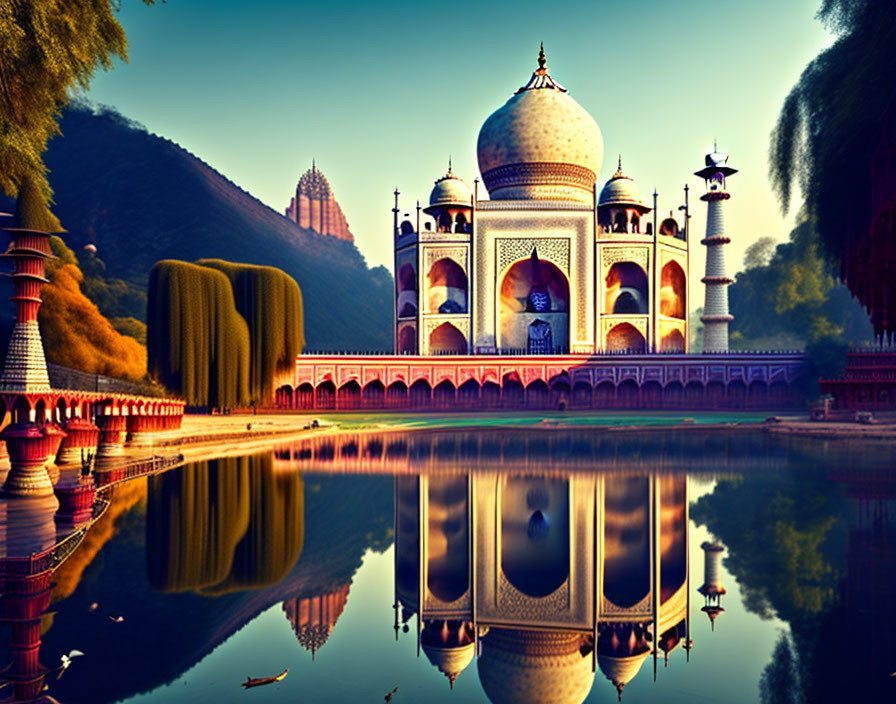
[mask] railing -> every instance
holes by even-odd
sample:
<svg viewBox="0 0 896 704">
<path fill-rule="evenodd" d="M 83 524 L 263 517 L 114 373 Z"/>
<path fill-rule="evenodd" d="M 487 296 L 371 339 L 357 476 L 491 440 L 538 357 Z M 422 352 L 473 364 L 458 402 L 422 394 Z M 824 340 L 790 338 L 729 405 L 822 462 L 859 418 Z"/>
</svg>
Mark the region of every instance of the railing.
<svg viewBox="0 0 896 704">
<path fill-rule="evenodd" d="M 92 525 L 103 513 L 109 505 L 109 500 L 97 497 L 94 502 L 90 523 L 82 526 L 51 548 L 37 554 L 33 553 L 27 557 L 11 557 L 0 559 L 0 574 L 9 577 L 24 577 L 36 575 L 46 571 L 55 569 L 67 559 L 77 548 Z"/>
<path fill-rule="evenodd" d="M 130 462 L 123 466 L 98 468 L 94 473 L 97 483 L 97 490 L 104 489 L 124 481 L 161 472 L 183 464 L 185 455 L 181 454 L 162 457 L 155 457 L 137 462 Z"/>
<path fill-rule="evenodd" d="M 109 393 L 139 396 L 149 396 L 158 397 L 162 395 L 159 390 L 150 385 L 121 379 L 116 379 L 72 369 L 58 365 L 48 363 L 47 367 L 52 388 L 59 389 L 85 391 L 100 393 Z"/>
</svg>

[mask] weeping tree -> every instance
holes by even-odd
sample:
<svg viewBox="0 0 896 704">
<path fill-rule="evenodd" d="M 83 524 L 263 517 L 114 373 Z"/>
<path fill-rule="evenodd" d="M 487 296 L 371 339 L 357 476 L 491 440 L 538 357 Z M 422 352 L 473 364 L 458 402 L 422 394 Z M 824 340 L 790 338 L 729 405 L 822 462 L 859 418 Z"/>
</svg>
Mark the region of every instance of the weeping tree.
<svg viewBox="0 0 896 704">
<path fill-rule="evenodd" d="M 273 452 L 249 456 L 249 522 L 245 533 L 234 549 L 232 568 L 229 577 L 217 585 L 203 590 L 203 594 L 216 595 L 271 586 L 282 581 L 299 560 L 304 546 L 304 482 L 300 473 L 293 471 L 282 472 L 275 469 Z"/>
<path fill-rule="evenodd" d="M 172 260 L 162 260 L 155 265 L 150 274 L 147 311 L 147 363 L 149 374 L 170 389 L 183 396 L 188 404 L 225 408 L 248 404 L 249 400 L 249 373 L 250 351 L 248 326 L 236 310 L 230 280 L 221 272 L 194 264 Z"/>
<path fill-rule="evenodd" d="M 838 263 L 847 285 L 869 311 L 877 333 L 896 331 L 896 280 L 892 276 L 888 262 L 892 256 L 896 231 L 896 170 L 891 166 L 896 158 L 896 56 L 896 24 L 893 20 L 892 0 L 823 0 L 817 16 L 838 36 L 835 42 L 810 62 L 787 97 L 771 137 L 770 176 L 786 213 L 796 190 L 801 191 L 809 220 L 814 224 L 825 251 Z"/>
<path fill-rule="evenodd" d="M 249 388 L 252 399 L 257 402 L 269 401 L 273 395 L 274 382 L 277 376 L 292 369 L 296 356 L 300 354 L 304 345 L 302 296 L 296 281 L 280 270 L 273 267 L 231 263 L 216 259 L 201 259 L 197 264 L 223 272 L 230 280 L 237 310 L 248 323 L 250 342 Z"/>
<path fill-rule="evenodd" d="M 149 582 L 157 591 L 178 592 L 212 587 L 224 581 L 231 572 L 235 547 L 243 537 L 249 525 L 249 457 L 232 457 L 205 462 L 193 463 L 176 472 L 169 472 L 149 479 L 146 530 L 146 553 Z"/>
<path fill-rule="evenodd" d="M 299 472 L 279 472 L 274 469 L 273 453 L 269 453 L 192 464 L 177 473 L 169 473 L 150 479 L 146 521 L 147 565 L 150 582 L 156 589 L 169 592 L 194 591 L 211 596 L 264 587 L 280 582 L 298 561 L 304 544 L 304 484 Z"/>
</svg>

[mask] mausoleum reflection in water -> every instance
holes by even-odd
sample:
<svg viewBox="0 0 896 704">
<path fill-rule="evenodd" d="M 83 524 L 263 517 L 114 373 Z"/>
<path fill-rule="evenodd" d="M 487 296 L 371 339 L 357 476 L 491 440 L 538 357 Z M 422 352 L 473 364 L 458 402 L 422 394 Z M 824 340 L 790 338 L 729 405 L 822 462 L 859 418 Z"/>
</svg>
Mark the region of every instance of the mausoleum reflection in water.
<svg viewBox="0 0 896 704">
<path fill-rule="evenodd" d="M 644 698 L 681 703 L 684 688 L 726 698 L 727 680 L 746 668 L 749 689 L 738 701 L 754 701 L 757 686 L 812 701 L 887 700 L 895 650 L 891 630 L 896 582 L 892 513 L 896 488 L 893 456 L 879 447 L 773 441 L 766 435 L 698 433 L 678 439 L 670 431 L 635 434 L 550 430 L 524 432 L 357 433 L 282 446 L 264 453 L 191 464 L 157 476 L 120 485 L 104 495 L 109 505 L 62 564 L 26 555 L 64 537 L 51 512 L 35 507 L 24 524 L 38 529 L 31 542 L 14 540 L 18 510 L 7 513 L 0 540 L 1 617 L 7 625 L 0 701 L 127 702 L 145 692 L 152 701 L 179 701 L 177 691 L 231 701 L 238 678 L 290 667 L 290 675 L 271 696 L 278 702 L 313 692 L 317 701 L 369 701 L 398 683 L 406 701 L 579 702 Z M 748 643 L 771 613 L 787 627 L 790 661 Z M 58 681 L 60 655 L 74 648 L 85 651 Z M 363 678 L 358 653 L 377 663 Z M 370 582 L 368 561 L 383 565 L 374 582 Z M 722 661 L 714 654 L 733 647 Z M 858 632 L 866 645 L 854 648 Z"/>
<path fill-rule="evenodd" d="M 482 687 L 492 702 L 582 702 L 591 690 L 596 669 L 613 684 L 621 698 L 624 686 L 637 675 L 646 660 L 667 659 L 671 650 L 689 648 L 688 521 L 688 490 L 686 474 L 615 476 L 589 473 L 558 477 L 472 473 L 395 477 L 396 490 L 396 636 L 416 621 L 418 647 L 452 684 L 475 659 Z"/>
</svg>

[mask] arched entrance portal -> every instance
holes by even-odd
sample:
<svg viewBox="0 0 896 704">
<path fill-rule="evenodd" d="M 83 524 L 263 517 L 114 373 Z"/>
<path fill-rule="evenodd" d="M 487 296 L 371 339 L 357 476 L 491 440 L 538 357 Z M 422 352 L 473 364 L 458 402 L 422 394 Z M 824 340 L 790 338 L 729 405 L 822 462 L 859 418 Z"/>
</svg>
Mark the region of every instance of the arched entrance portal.
<svg viewBox="0 0 896 704">
<path fill-rule="evenodd" d="M 685 353 L 685 340 L 683 335 L 680 330 L 674 329 L 663 337 L 660 344 L 660 351 L 664 353 Z"/>
<path fill-rule="evenodd" d="M 467 344 L 464 335 L 453 324 L 445 322 L 434 329 L 430 336 L 430 354 L 467 354 Z"/>
<path fill-rule="evenodd" d="M 467 277 L 462 268 L 450 258 L 443 258 L 433 264 L 428 273 L 427 313 L 454 314 L 461 314 L 467 311 Z"/>
<path fill-rule="evenodd" d="M 612 352 L 626 352 L 632 354 L 644 354 L 646 347 L 645 339 L 642 334 L 632 325 L 628 323 L 620 323 L 613 327 L 607 335 L 606 345 L 606 349 Z"/>
<path fill-rule="evenodd" d="M 518 261 L 508 269 L 501 280 L 499 312 L 499 346 L 503 349 L 525 350 L 529 353 L 566 352 L 569 346 L 569 283 L 564 273 L 555 265 L 538 257 L 537 250 L 533 249 L 531 257 Z"/>
<path fill-rule="evenodd" d="M 664 265 L 661 272 L 660 307 L 660 314 L 679 319 L 686 319 L 686 288 L 684 271 L 678 263 L 671 261 Z"/>
<path fill-rule="evenodd" d="M 632 262 L 618 262 L 612 265 L 606 276 L 605 303 L 605 313 L 618 314 L 646 314 L 648 310 L 648 298 L 647 277 L 644 271 L 639 265 Z"/>
</svg>

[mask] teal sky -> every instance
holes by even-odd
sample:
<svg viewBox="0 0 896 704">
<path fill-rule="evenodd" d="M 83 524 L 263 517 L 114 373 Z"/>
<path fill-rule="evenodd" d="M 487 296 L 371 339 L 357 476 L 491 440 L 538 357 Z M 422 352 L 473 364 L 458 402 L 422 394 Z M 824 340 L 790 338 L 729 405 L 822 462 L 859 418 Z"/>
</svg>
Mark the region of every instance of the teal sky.
<svg viewBox="0 0 896 704">
<path fill-rule="evenodd" d="M 731 179 L 727 223 L 732 239 L 728 268 L 738 269 L 746 246 L 763 234 L 785 239 L 792 221 L 783 219 L 766 177 L 769 135 L 785 97 L 805 65 L 832 39 L 814 16 L 820 0 L 687 1 L 423 3 L 289 2 L 285 0 L 172 0 L 148 8 L 136 0 L 124 0 L 120 18 L 130 41 L 130 61 L 94 79 L 88 98 L 115 107 L 153 132 L 179 143 L 281 213 L 313 157 L 328 178 L 368 263 L 391 265 L 391 206 L 394 186 L 402 190 L 402 210 L 411 210 L 417 198 L 425 202 L 451 153 L 455 172 L 471 182 L 478 174 L 475 150 L 479 126 L 528 78 L 543 40 L 551 73 L 598 122 L 606 144 L 601 183 L 615 170 L 616 154 L 622 152 L 625 172 L 635 178 L 646 200 L 657 187 L 660 213 L 679 206 L 686 181 L 698 196 L 704 186 L 693 174 L 715 137 L 740 173 Z M 691 281 L 698 281 L 703 272 L 704 205 L 696 201 L 692 222 Z M 694 306 L 702 304 L 702 286 L 693 291 Z"/>
</svg>

